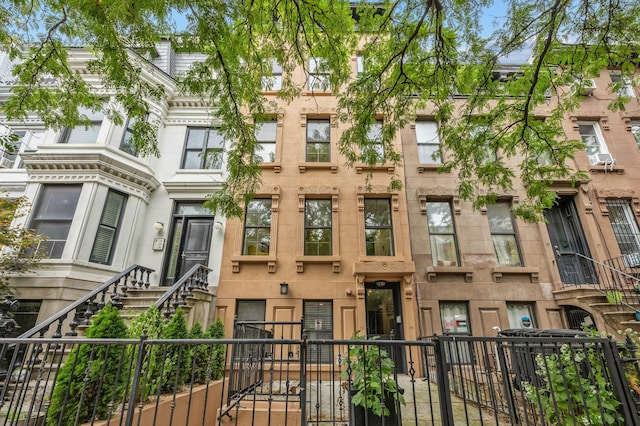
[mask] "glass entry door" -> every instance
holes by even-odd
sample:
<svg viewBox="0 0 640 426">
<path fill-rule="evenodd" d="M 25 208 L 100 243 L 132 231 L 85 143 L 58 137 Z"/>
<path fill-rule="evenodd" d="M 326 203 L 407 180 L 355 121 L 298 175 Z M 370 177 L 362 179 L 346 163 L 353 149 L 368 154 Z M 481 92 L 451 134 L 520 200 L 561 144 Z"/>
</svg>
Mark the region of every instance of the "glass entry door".
<svg viewBox="0 0 640 426">
<path fill-rule="evenodd" d="M 375 336 L 383 340 L 404 340 L 402 314 L 399 293 L 399 283 L 394 283 L 383 281 L 378 281 L 365 284 L 365 294 L 367 338 L 371 338 Z M 404 354 L 401 348 L 396 348 L 394 356 L 399 372 L 404 372 Z"/>
</svg>

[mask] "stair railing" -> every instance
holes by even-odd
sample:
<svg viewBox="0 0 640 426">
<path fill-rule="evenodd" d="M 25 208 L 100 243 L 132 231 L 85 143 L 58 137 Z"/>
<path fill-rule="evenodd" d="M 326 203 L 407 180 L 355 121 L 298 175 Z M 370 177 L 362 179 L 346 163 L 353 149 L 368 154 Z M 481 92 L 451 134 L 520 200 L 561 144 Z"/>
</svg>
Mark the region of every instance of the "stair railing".
<svg viewBox="0 0 640 426">
<path fill-rule="evenodd" d="M 574 255 L 591 263 L 592 271 L 595 275 L 596 279 L 585 283 L 605 295 L 610 303 L 614 303 L 620 308 L 625 307 L 635 311 L 640 310 L 640 293 L 637 288 L 640 284 L 640 269 L 637 274 L 630 272 L 626 272 L 608 264 L 576 252 Z M 573 285 L 565 283 L 564 287 L 569 287 Z M 611 260 L 605 262 L 610 262 Z"/>
<path fill-rule="evenodd" d="M 193 290 L 199 290 L 208 292 L 208 275 L 211 271 L 211 269 L 201 264 L 197 264 L 192 267 L 169 289 L 154 303 L 158 308 L 166 319 L 169 319 L 176 311 L 178 307 L 186 305 L 186 298 L 193 296 Z"/>
<path fill-rule="evenodd" d="M 21 334 L 18 338 L 44 337 L 54 323 L 58 323 L 51 337 L 56 338 L 61 338 L 64 325 L 70 313 L 74 312 L 73 316 L 68 325 L 69 329 L 64 336 L 77 336 L 76 328 L 80 325 L 88 325 L 90 318 L 109 302 L 120 309 L 123 305 L 121 299 L 127 297 L 127 290 L 146 288 L 150 287 L 149 276 L 155 270 L 139 265 L 132 265 L 110 279 L 92 291 L 66 307 L 46 320 Z"/>
</svg>

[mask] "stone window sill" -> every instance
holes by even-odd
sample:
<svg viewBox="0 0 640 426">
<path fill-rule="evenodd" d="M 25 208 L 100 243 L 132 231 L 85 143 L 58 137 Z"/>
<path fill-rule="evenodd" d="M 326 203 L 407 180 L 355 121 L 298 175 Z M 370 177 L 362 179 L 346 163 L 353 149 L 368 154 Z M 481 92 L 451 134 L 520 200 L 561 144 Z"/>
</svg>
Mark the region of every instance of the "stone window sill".
<svg viewBox="0 0 640 426">
<path fill-rule="evenodd" d="M 473 268 L 469 268 L 456 266 L 429 266 L 426 270 L 427 282 L 436 282 L 438 276 L 450 275 L 453 276 L 463 276 L 466 283 L 471 283 L 473 280 Z"/>
<path fill-rule="evenodd" d="M 296 269 L 298 273 L 304 272 L 304 268 L 305 264 L 331 264 L 333 269 L 333 273 L 339 273 L 341 266 L 341 256 L 296 256 Z"/>
<path fill-rule="evenodd" d="M 232 266 L 232 272 L 236 273 L 240 272 L 240 268 L 242 264 L 266 264 L 269 273 L 275 273 L 276 269 L 276 265 L 277 261 L 275 256 L 248 255 L 240 255 L 238 256 L 234 256 L 231 258 Z"/>
</svg>

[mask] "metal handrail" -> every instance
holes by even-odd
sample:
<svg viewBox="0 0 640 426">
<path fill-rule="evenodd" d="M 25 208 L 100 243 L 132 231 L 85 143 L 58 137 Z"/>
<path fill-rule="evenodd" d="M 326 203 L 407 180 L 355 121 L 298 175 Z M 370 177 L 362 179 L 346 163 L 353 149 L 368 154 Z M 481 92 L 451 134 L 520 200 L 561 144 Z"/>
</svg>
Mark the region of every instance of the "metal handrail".
<svg viewBox="0 0 640 426">
<path fill-rule="evenodd" d="M 49 327 L 57 321 L 58 325 L 53 337 L 57 338 L 62 337 L 61 329 L 64 321 L 72 311 L 77 309 L 87 303 L 93 304 L 93 300 L 102 293 L 101 301 L 97 304 L 100 309 L 106 302 L 106 295 L 110 287 L 114 286 L 111 295 L 110 300 L 120 304 L 119 299 L 126 296 L 126 291 L 128 290 L 127 281 L 133 271 L 132 283 L 134 287 L 140 282 L 140 287 L 149 287 L 149 274 L 155 270 L 135 264 L 130 266 L 101 285 L 97 288 L 85 295 L 39 324 L 21 334 L 18 338 L 29 338 L 39 334 L 42 338 Z M 124 280 L 121 289 L 122 293 L 118 293 L 118 287 L 122 280 Z M 146 275 L 146 281 L 142 281 Z M 72 336 L 74 331 L 75 326 L 72 330 Z M 138 280 L 138 272 L 140 280 Z"/>
<path fill-rule="evenodd" d="M 154 303 L 162 312 L 167 319 L 174 313 L 178 306 L 182 306 L 186 304 L 185 298 L 192 296 L 191 291 L 195 289 L 208 291 L 208 280 L 207 276 L 211 269 L 201 264 L 197 264 L 192 267 L 170 288 Z"/>
</svg>

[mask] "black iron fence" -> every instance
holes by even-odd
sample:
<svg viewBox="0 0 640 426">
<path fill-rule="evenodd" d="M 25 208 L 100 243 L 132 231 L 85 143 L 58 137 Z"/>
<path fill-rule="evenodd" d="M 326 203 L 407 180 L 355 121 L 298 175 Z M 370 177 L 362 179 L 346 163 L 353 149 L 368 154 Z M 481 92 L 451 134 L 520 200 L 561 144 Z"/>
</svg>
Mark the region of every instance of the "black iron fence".
<svg viewBox="0 0 640 426">
<path fill-rule="evenodd" d="M 0 354 L 8 371 L 0 380 L 0 424 L 65 425 L 87 424 L 112 425 L 410 425 L 475 425 L 638 424 L 637 403 L 638 373 L 635 348 L 609 339 L 585 337 L 502 337 L 438 336 L 422 341 L 377 340 L 315 340 L 288 336 L 289 332 L 279 333 L 277 324 L 254 326 L 256 335 L 238 339 L 161 340 L 83 339 L 0 339 Z M 252 379 L 239 382 L 241 374 Z"/>
</svg>

